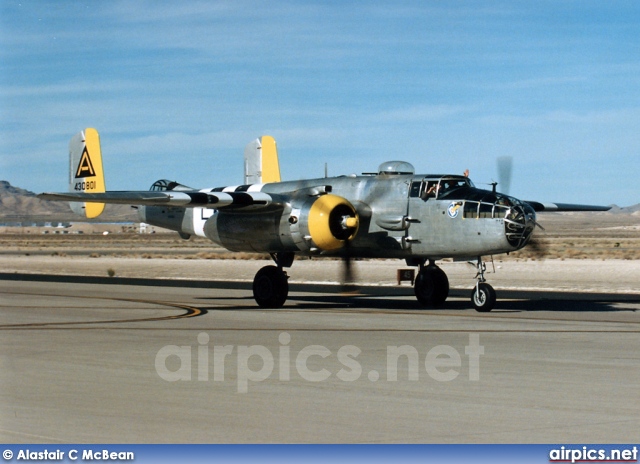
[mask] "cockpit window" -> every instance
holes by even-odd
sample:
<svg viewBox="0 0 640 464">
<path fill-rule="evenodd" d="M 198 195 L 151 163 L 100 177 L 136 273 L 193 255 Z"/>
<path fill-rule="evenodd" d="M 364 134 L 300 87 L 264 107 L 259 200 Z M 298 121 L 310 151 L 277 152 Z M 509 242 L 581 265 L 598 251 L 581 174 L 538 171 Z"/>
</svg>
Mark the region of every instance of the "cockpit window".
<svg viewBox="0 0 640 464">
<path fill-rule="evenodd" d="M 426 199 L 431 198 L 435 198 L 437 195 L 439 188 L 439 182 L 437 181 L 427 181 L 425 189 L 423 193 L 423 198 Z"/>
<path fill-rule="evenodd" d="M 442 180 L 441 181 L 441 189 L 442 191 L 446 191 L 462 187 L 467 187 L 468 185 L 466 181 L 465 180 L 457 179 L 444 179 Z"/>
<path fill-rule="evenodd" d="M 153 183 L 151 187 L 150 186 L 150 191 L 164 191 L 171 190 L 171 186 L 172 182 L 164 179 L 162 179 Z"/>
<path fill-rule="evenodd" d="M 448 200 L 462 200 L 494 204 L 505 207 L 517 206 L 521 204 L 517 199 L 506 195 L 490 191 L 477 189 L 463 183 L 450 183 L 446 180 L 443 184 L 442 180 L 440 184 L 445 186 L 440 189 L 437 199 Z"/>
<path fill-rule="evenodd" d="M 473 188 L 473 185 L 469 179 L 460 177 L 452 178 L 445 177 L 439 180 L 438 186 L 436 186 L 437 194 L 438 199 L 450 198 L 454 199 L 454 196 L 464 195 L 463 192 Z"/>
<path fill-rule="evenodd" d="M 420 181 L 413 181 L 411 184 L 410 193 L 409 197 L 419 197 L 421 192 L 422 182 Z"/>
<path fill-rule="evenodd" d="M 425 178 L 420 181 L 416 180 L 412 181 L 409 190 L 409 196 L 414 198 L 419 197 L 426 201 L 431 198 L 444 199 L 458 199 L 458 195 L 462 199 L 466 198 L 464 192 L 468 193 L 472 190 L 476 190 L 470 179 L 461 176 L 453 177 L 439 177 L 434 176 Z M 455 197 L 451 196 L 455 191 Z"/>
</svg>

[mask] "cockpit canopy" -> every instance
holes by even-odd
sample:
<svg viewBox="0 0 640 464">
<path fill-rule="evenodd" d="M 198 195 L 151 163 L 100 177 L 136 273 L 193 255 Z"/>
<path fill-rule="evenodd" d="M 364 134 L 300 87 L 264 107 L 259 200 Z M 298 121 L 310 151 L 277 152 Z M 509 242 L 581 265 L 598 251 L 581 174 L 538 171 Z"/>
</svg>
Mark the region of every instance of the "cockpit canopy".
<svg viewBox="0 0 640 464">
<path fill-rule="evenodd" d="M 448 195 L 456 195 L 455 199 L 463 199 L 457 197 L 463 195 L 473 189 L 475 190 L 475 186 L 469 178 L 464 176 L 452 176 L 428 176 L 420 180 L 417 179 L 412 182 L 410 194 L 411 197 L 420 197 L 425 200 L 432 198 L 442 199 L 449 198 L 454 199 Z"/>
<path fill-rule="evenodd" d="M 165 191 L 183 191 L 194 190 L 193 188 L 180 184 L 174 181 L 170 181 L 165 179 L 160 179 L 153 183 L 151 187 L 150 186 L 150 191 L 162 192 Z"/>
</svg>

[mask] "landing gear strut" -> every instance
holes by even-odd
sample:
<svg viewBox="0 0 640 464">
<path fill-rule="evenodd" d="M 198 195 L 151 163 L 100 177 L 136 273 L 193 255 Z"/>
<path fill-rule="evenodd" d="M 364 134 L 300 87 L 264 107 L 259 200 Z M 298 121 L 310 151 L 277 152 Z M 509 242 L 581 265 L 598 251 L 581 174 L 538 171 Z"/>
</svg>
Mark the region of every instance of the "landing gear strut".
<svg viewBox="0 0 640 464">
<path fill-rule="evenodd" d="M 271 265 L 261 268 L 256 275 L 253 282 L 253 291 L 254 299 L 260 307 L 267 308 L 279 308 L 283 306 L 288 296 L 288 276 L 282 267 L 291 267 L 295 255 L 292 253 L 274 253 L 270 255 L 276 264 L 276 266 Z"/>
<path fill-rule="evenodd" d="M 490 312 L 496 304 L 496 293 L 492 286 L 487 283 L 484 274 L 486 270 L 486 265 L 479 255 L 477 263 L 477 268 L 478 270 L 476 275 L 477 281 L 476 285 L 471 293 L 471 301 L 475 309 L 479 312 Z"/>
<path fill-rule="evenodd" d="M 448 296 L 449 288 L 449 284 L 448 279 L 444 271 L 431 260 L 429 260 L 429 264 L 425 267 L 424 262 L 420 263 L 420 267 L 418 275 L 415 282 L 414 289 L 416 297 L 422 306 L 438 306 L 443 304 Z"/>
</svg>

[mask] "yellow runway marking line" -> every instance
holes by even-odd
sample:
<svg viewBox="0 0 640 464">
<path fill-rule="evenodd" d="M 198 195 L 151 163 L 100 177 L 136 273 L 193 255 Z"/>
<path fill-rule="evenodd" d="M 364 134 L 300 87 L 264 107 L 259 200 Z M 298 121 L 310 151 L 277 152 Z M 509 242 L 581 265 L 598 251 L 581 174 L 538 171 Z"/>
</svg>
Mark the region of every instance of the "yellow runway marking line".
<svg viewBox="0 0 640 464">
<path fill-rule="evenodd" d="M 165 316 L 141 318 L 92 321 L 56 322 L 31 323 L 19 324 L 8 324 L 0 325 L 0 330 L 13 329 L 40 328 L 48 327 L 88 325 L 99 324 L 129 323 L 134 322 L 150 322 L 189 318 L 198 316 L 207 311 L 184 304 L 164 302 L 153 300 L 118 298 L 113 298 L 93 296 L 82 296 L 80 297 L 70 297 L 74 298 L 92 299 L 110 301 L 120 301 L 134 303 L 150 304 L 185 310 L 185 312 L 181 314 Z M 158 310 L 158 308 L 141 308 L 137 310 Z M 64 297 L 62 295 L 37 295 L 40 296 L 57 296 Z"/>
</svg>

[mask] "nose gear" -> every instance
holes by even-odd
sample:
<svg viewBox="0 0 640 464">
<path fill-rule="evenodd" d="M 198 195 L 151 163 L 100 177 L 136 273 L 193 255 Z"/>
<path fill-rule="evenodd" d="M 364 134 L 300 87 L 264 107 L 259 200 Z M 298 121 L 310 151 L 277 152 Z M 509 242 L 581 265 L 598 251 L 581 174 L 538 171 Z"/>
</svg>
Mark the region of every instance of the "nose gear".
<svg viewBox="0 0 640 464">
<path fill-rule="evenodd" d="M 476 273 L 477 283 L 471 293 L 471 301 L 475 309 L 479 312 L 490 312 L 496 304 L 496 293 L 492 286 L 486 282 L 484 274 L 486 270 L 486 264 L 482 261 L 482 257 L 479 255 L 477 262 L 477 275 Z"/>
</svg>

